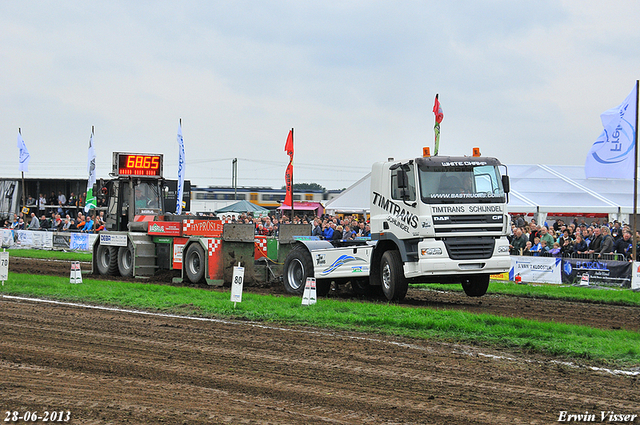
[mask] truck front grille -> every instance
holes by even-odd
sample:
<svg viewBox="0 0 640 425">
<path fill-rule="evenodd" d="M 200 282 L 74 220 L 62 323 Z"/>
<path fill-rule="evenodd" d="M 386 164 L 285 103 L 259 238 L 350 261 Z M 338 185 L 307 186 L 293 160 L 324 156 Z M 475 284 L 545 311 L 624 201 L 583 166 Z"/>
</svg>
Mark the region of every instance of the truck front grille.
<svg viewBox="0 0 640 425">
<path fill-rule="evenodd" d="M 447 249 L 450 258 L 454 260 L 490 259 L 494 251 L 495 239 L 488 237 L 473 237 L 457 238 L 445 238 L 443 241 Z"/>
</svg>

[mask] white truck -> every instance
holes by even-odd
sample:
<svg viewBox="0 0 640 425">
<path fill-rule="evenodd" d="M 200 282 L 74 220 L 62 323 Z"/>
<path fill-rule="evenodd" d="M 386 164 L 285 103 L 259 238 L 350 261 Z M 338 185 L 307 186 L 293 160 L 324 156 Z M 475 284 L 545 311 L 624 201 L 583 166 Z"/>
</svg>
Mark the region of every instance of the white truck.
<svg viewBox="0 0 640 425">
<path fill-rule="evenodd" d="M 510 269 L 509 242 L 507 238 L 510 222 L 506 207 L 509 182 L 506 167 L 494 158 L 480 156 L 476 148 L 472 157 L 428 156 L 398 161 L 392 160 L 373 164 L 371 175 L 370 210 L 371 240 L 332 241 L 309 238 L 298 241 L 285 260 L 283 271 L 283 281 L 286 292 L 301 295 L 308 277 L 315 277 L 318 295 L 325 295 L 329 292 L 331 283 L 342 284 L 349 282 L 356 292 L 366 292 L 379 287 L 388 300 L 399 301 L 405 297 L 409 282 L 422 283 L 461 283 L 466 295 L 473 297 L 483 296 L 488 289 L 490 275 L 506 272 Z"/>
</svg>

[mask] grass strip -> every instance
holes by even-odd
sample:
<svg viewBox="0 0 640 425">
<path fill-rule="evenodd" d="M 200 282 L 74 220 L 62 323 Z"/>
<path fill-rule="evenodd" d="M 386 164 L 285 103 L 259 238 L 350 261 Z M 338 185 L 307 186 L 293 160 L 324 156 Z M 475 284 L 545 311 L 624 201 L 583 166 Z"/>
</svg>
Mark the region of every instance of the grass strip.
<svg viewBox="0 0 640 425">
<path fill-rule="evenodd" d="M 45 250 L 29 249 L 10 249 L 10 257 L 48 259 L 52 259 L 72 261 L 77 261 L 92 262 L 92 253 L 88 252 L 66 251 Z"/>
<path fill-rule="evenodd" d="M 36 276 L 12 273 L 0 292 L 4 294 L 43 297 L 52 299 L 101 304 L 206 317 L 230 318 L 378 333 L 424 339 L 499 347 L 546 354 L 565 359 L 584 359 L 602 364 L 624 366 L 640 366 L 640 333 L 624 330 L 603 330 L 588 327 L 454 311 L 411 308 L 384 303 L 363 303 L 321 298 L 315 306 L 303 307 L 299 297 L 264 295 L 243 293 L 243 301 L 234 308 L 229 292 L 207 291 L 195 288 L 128 282 L 120 282 L 86 279 L 83 284 L 71 285 L 68 278 Z"/>
<path fill-rule="evenodd" d="M 513 282 L 491 281 L 488 289 L 487 294 L 495 294 L 510 295 L 522 297 L 573 300 L 579 300 L 607 304 L 627 305 L 634 306 L 640 306 L 640 292 L 635 292 L 629 289 L 607 288 L 591 286 L 592 287 L 582 287 L 563 284 L 559 285 L 555 284 L 532 284 L 520 285 Z M 457 292 L 462 292 L 462 285 L 428 284 L 415 284 L 410 286 L 417 289 L 434 290 Z"/>
</svg>

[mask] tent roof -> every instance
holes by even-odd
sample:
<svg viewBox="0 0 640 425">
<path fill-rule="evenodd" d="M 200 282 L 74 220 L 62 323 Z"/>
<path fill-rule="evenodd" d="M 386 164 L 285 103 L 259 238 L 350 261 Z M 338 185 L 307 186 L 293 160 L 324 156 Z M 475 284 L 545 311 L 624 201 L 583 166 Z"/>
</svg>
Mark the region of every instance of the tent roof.
<svg viewBox="0 0 640 425">
<path fill-rule="evenodd" d="M 537 212 L 552 213 L 615 213 L 631 214 L 633 210 L 633 180 L 616 179 L 586 178 L 583 166 L 530 164 L 528 165 L 507 165 L 511 186 L 508 207 L 508 212 L 533 213 Z M 338 211 L 347 212 L 369 211 L 370 183 L 370 174 L 368 174 L 326 204 L 325 208 L 331 213 Z"/>
<path fill-rule="evenodd" d="M 241 213 L 246 212 L 253 212 L 268 211 L 268 209 L 252 203 L 245 200 L 240 200 L 240 201 L 219 209 L 215 211 L 216 213 L 233 212 Z"/>
</svg>

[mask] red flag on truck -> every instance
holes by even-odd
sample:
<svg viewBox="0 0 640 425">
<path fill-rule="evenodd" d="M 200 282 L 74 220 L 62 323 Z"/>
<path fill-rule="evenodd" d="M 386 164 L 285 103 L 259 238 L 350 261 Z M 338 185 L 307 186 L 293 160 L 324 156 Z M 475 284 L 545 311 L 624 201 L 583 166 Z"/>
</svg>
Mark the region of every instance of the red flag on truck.
<svg viewBox="0 0 640 425">
<path fill-rule="evenodd" d="M 292 165 L 294 149 L 293 146 L 293 129 L 291 129 L 289 133 L 286 141 L 284 150 L 290 157 L 290 161 L 288 165 L 285 173 L 286 193 L 285 198 L 282 204 L 292 206 L 293 200 L 293 165 Z"/>
</svg>

